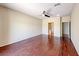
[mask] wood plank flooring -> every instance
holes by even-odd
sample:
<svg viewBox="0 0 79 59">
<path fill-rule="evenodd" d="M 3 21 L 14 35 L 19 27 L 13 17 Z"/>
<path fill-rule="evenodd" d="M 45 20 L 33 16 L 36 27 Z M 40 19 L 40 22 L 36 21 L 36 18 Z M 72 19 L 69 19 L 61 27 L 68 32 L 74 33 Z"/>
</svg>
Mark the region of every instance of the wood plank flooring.
<svg viewBox="0 0 79 59">
<path fill-rule="evenodd" d="M 44 35 L 38 35 L 40 36 L 36 36 L 22 41 L 9 45 L 2 47 L 0 47 L 0 56 L 77 56 L 78 55 L 71 41 L 67 38 L 62 38 L 50 36 Z"/>
</svg>

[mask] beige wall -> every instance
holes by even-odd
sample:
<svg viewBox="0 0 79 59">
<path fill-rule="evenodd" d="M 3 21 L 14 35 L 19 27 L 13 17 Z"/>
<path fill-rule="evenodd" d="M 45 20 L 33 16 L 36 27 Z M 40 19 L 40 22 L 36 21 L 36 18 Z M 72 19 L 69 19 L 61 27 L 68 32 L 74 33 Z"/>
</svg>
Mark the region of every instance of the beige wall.
<svg viewBox="0 0 79 59">
<path fill-rule="evenodd" d="M 9 27 L 8 28 L 9 25 L 9 21 L 7 13 L 8 14 L 7 12 L 8 10 L 2 7 L 0 7 L 0 46 L 2 46 L 8 43 L 8 37 L 9 31 L 8 33 Z"/>
<path fill-rule="evenodd" d="M 63 16 L 62 18 L 62 22 L 70 22 L 71 21 L 70 16 Z"/>
<path fill-rule="evenodd" d="M 79 55 L 79 4 L 76 4 L 72 12 L 71 19 L 71 39 Z"/>
<path fill-rule="evenodd" d="M 48 34 L 48 23 L 50 22 L 54 22 L 54 35 L 58 37 L 60 37 L 60 17 L 51 17 L 53 18 L 43 19 L 42 22 L 42 33 L 44 34 Z"/>
<path fill-rule="evenodd" d="M 24 14 L 19 12 L 15 11 L 5 8 L 1 7 L 0 10 L 0 12 L 4 13 L 3 14 L 3 17 L 1 13 L 0 17 L 0 33 L 1 31 L 0 35 L 2 35 L 0 38 L 0 46 L 2 46 L 13 43 L 23 40 L 28 38 L 42 34 L 42 20 L 38 19 L 35 18 Z M 4 11 L 1 10 L 2 8 Z"/>
</svg>

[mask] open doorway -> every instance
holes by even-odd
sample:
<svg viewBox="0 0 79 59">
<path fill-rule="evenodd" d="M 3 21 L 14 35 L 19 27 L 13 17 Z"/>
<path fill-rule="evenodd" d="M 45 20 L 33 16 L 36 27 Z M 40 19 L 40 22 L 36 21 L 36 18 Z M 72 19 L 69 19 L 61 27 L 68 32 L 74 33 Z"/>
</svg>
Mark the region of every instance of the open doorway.
<svg viewBox="0 0 79 59">
<path fill-rule="evenodd" d="M 71 37 L 71 22 L 62 22 L 62 37 L 72 38 Z"/>
<path fill-rule="evenodd" d="M 48 23 L 48 35 L 50 36 L 54 36 L 54 22 L 50 22 L 52 23 Z"/>
</svg>

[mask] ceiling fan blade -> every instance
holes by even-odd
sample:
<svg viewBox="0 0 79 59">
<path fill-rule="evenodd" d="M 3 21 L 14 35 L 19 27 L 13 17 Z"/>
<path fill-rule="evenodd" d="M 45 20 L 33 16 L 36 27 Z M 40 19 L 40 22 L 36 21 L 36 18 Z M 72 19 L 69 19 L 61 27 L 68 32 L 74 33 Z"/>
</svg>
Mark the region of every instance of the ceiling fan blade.
<svg viewBox="0 0 79 59">
<path fill-rule="evenodd" d="M 54 6 L 56 7 L 57 6 L 62 5 L 60 3 L 56 3 Z"/>
<path fill-rule="evenodd" d="M 51 17 L 49 15 L 45 15 L 47 17 Z"/>
</svg>

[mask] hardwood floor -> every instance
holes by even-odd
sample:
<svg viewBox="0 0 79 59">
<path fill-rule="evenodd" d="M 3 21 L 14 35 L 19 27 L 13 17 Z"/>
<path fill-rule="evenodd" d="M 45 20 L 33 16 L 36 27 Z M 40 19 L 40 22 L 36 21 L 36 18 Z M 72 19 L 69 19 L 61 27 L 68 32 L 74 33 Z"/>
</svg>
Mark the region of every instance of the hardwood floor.
<svg viewBox="0 0 79 59">
<path fill-rule="evenodd" d="M 57 37 L 55 37 L 44 35 L 38 35 L 40 36 L 33 37 L 19 42 L 9 45 L 2 47 L 0 47 L 0 55 L 3 56 L 70 56 L 68 55 L 73 56 L 77 56 L 78 55 L 71 41 L 67 38 L 61 38 L 61 39 Z"/>
<path fill-rule="evenodd" d="M 78 55 L 73 44 L 69 38 L 65 37 L 63 37 L 62 42 L 62 55 L 65 56 L 78 56 Z"/>
</svg>

